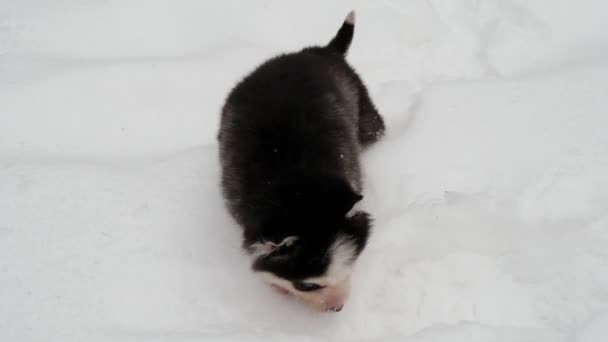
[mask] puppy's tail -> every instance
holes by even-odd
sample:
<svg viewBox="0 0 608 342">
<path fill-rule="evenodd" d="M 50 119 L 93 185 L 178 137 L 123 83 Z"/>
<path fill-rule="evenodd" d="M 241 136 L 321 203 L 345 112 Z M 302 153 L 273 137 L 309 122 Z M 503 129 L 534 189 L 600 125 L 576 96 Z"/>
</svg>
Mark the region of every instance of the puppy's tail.
<svg viewBox="0 0 608 342">
<path fill-rule="evenodd" d="M 335 36 L 326 47 L 330 49 L 343 55 L 346 54 L 353 38 L 354 33 L 355 15 L 355 11 L 350 11 L 344 21 L 342 25 Z"/>
</svg>

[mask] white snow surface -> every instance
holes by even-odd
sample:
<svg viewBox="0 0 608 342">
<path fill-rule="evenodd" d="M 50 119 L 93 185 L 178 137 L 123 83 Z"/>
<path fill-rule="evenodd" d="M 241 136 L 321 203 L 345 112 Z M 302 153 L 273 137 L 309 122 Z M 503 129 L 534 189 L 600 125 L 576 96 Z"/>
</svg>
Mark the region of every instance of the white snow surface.
<svg viewBox="0 0 608 342">
<path fill-rule="evenodd" d="M 6 0 L 0 3 L 0 341 L 414 341 L 418 342 L 563 341 L 600 342 L 608 337 L 608 71 L 608 3 L 600 0 L 454 0 L 314 1 Z M 352 296 L 342 313 L 317 314 L 291 299 L 280 296 L 254 277 L 241 250 L 239 230 L 224 209 L 219 191 L 216 135 L 220 107 L 231 85 L 256 65 L 274 54 L 329 41 L 350 9 L 357 10 L 356 35 L 348 58 L 362 75 L 388 124 L 387 138 L 365 153 L 365 207 L 376 217 L 373 235 L 355 270 Z"/>
</svg>

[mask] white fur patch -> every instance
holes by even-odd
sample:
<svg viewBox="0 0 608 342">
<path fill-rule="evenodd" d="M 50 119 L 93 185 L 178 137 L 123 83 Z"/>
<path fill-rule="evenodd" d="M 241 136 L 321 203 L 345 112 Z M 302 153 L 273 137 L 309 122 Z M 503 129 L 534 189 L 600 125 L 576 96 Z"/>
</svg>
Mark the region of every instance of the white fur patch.
<svg viewBox="0 0 608 342">
<path fill-rule="evenodd" d="M 275 285 L 286 290 L 291 290 L 289 291 L 294 292 L 295 290 L 293 287 L 292 282 L 288 280 L 278 277 L 272 273 L 268 272 L 257 272 L 257 274 L 261 279 L 267 283 Z"/>
<path fill-rule="evenodd" d="M 350 23 L 348 24 L 354 25 L 355 23 L 355 11 L 353 10 L 349 12 L 345 20 L 345 22 Z"/>
<path fill-rule="evenodd" d="M 345 217 L 350 218 L 356 214 L 358 212 L 362 211 L 362 206 L 361 201 L 357 201 L 353 206 L 346 214 Z"/>
<path fill-rule="evenodd" d="M 278 244 L 271 241 L 256 242 L 250 246 L 251 254 L 253 258 L 257 258 L 261 256 L 266 255 L 270 253 L 278 248 L 283 246 L 287 247 L 292 245 L 298 240 L 298 236 L 291 236 L 286 238 L 279 243 Z"/>
<path fill-rule="evenodd" d="M 356 247 L 346 236 L 339 236 L 333 243 L 329 249 L 330 257 L 330 263 L 327 271 L 324 276 L 307 279 L 306 281 L 317 283 L 321 285 L 334 285 L 340 283 L 346 279 L 351 275 L 356 254 Z"/>
</svg>

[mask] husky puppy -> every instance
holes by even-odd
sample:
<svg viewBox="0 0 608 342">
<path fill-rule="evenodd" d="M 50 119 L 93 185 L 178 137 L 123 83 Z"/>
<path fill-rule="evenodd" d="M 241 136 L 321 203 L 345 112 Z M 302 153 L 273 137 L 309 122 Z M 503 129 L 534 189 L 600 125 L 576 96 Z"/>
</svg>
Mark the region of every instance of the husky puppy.
<svg viewBox="0 0 608 342">
<path fill-rule="evenodd" d="M 356 209 L 355 204 L 363 198 L 359 157 L 362 149 L 379 139 L 384 133 L 384 124 L 361 79 L 345 59 L 354 31 L 355 14 L 350 12 L 335 36 L 326 46 L 307 47 L 298 52 L 279 55 L 262 64 L 237 84 L 229 94 L 222 109 L 220 130 L 218 135 L 222 173 L 222 190 L 228 210 L 243 229 L 243 248 L 251 257 L 253 270 L 274 287 L 293 294 L 321 311 L 340 311 L 348 296 L 353 265 L 365 246 L 370 233 L 371 219 L 368 213 Z"/>
</svg>

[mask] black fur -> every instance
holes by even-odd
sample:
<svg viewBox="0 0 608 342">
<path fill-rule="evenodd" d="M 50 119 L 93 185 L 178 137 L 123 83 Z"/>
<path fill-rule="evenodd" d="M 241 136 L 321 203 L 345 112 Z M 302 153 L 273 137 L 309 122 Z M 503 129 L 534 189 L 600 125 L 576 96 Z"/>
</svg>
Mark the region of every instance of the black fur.
<svg viewBox="0 0 608 342">
<path fill-rule="evenodd" d="M 329 248 L 338 235 L 349 236 L 361 253 L 366 243 L 370 227 L 369 214 L 361 212 L 349 218 L 344 216 L 362 196 L 359 155 L 363 147 L 375 142 L 384 132 L 384 124 L 360 78 L 344 59 L 353 35 L 353 25 L 345 22 L 330 43 L 324 47 L 309 47 L 298 52 L 281 55 L 264 63 L 247 76 L 232 89 L 222 110 L 220 131 L 218 135 L 222 173 L 222 188 L 228 209 L 244 230 L 243 248 L 247 249 L 256 242 L 271 241 L 278 243 L 288 236 L 299 236 L 297 242 L 259 258 L 253 264 L 254 269 L 269 271 L 288 280 L 320 275 L 325 271 L 329 262 Z"/>
<path fill-rule="evenodd" d="M 354 34 L 354 24 L 346 21 L 343 23 L 335 37 L 330 41 L 327 47 L 334 50 L 340 54 L 345 55 L 349 48 Z"/>
</svg>

